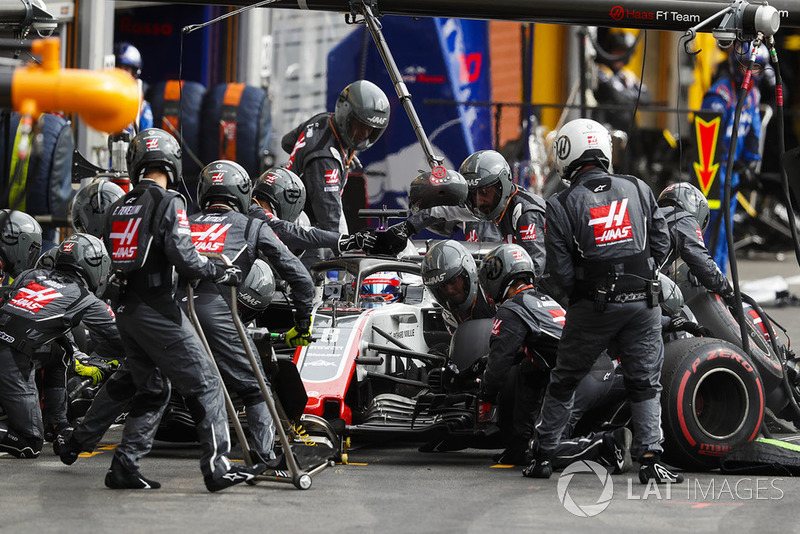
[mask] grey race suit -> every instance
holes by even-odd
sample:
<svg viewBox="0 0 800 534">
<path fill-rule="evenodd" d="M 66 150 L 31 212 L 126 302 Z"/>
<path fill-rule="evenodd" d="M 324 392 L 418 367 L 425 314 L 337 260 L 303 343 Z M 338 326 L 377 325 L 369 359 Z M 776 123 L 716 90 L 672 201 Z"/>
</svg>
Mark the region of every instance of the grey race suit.
<svg viewBox="0 0 800 534">
<path fill-rule="evenodd" d="M 298 258 L 291 253 L 277 238 L 267 223 L 228 209 L 217 209 L 212 207 L 190 217 L 193 241 L 199 252 L 223 253 L 236 265 L 242 269 L 243 278 L 247 276 L 259 253 L 263 254 L 280 276 L 290 284 L 298 317 L 310 317 L 312 309 L 313 287 L 310 275 Z M 244 403 L 248 422 L 253 438 L 253 448 L 264 460 L 273 458 L 274 427 L 272 419 L 231 315 L 230 296 L 230 287 L 217 285 L 209 281 L 199 283 L 195 293 L 195 309 L 202 328 L 228 390 L 237 393 Z M 258 354 L 254 343 L 248 339 L 253 353 Z"/>
<path fill-rule="evenodd" d="M 545 241 L 544 234 L 546 205 L 542 198 L 528 191 L 515 186 L 515 191 L 509 199 L 506 209 L 498 220 L 494 222 L 496 232 L 504 242 L 519 244 L 527 251 L 533 261 L 534 267 L 534 274 L 538 280 L 543 274 L 545 267 Z M 409 217 L 408 221 L 413 227 L 416 232 L 435 225 L 443 225 L 449 221 L 459 221 L 474 222 L 478 220 L 469 209 L 452 206 L 440 206 L 421 211 L 417 214 Z"/>
<path fill-rule="evenodd" d="M 113 314 L 107 305 L 86 289 L 82 281 L 72 273 L 35 269 L 24 272 L 15 280 L 7 300 L 0 309 L 0 363 L 3 371 L 0 375 L 0 403 L 8 417 L 5 425 L 34 445 L 38 444 L 37 454 L 42 448 L 42 421 L 37 390 L 33 378 L 33 368 L 31 356 L 34 350 L 68 332 L 82 321 L 97 338 L 121 349 L 120 335 L 116 327 Z"/>
<path fill-rule="evenodd" d="M 671 244 L 668 257 L 661 267 L 662 272 L 669 275 L 675 261 L 680 258 L 687 264 L 691 272 L 705 288 L 716 293 L 723 294 L 729 291 L 730 286 L 728 281 L 711 256 L 705 245 L 703 234 L 695 217 L 691 214 L 676 206 L 658 208 L 666 221 L 669 229 Z"/>
<path fill-rule="evenodd" d="M 291 155 L 285 167 L 298 175 L 304 183 L 307 193 L 305 211 L 314 227 L 347 235 L 348 231 L 342 207 L 341 195 L 345 186 L 353 154 L 346 154 L 335 133 L 332 124 L 332 113 L 322 113 L 316 115 L 287 134 L 282 139 L 282 148 Z M 311 249 L 303 257 L 303 263 L 308 267 L 323 259 L 331 258 L 331 252 L 324 249 Z"/>
<path fill-rule="evenodd" d="M 138 238 L 148 230 L 152 236 L 145 263 L 140 268 L 126 275 L 126 286 L 120 297 L 116 320 L 125 345 L 126 363 L 137 389 L 123 431 L 122 443 L 116 448 L 115 456 L 126 470 L 138 470 L 140 459 L 149 452 L 160 420 L 169 398 L 170 386 L 167 378 L 184 398 L 197 424 L 198 437 L 201 444 L 201 470 L 206 477 L 218 478 L 230 469 L 230 461 L 226 456 L 230 449 L 228 421 L 220 382 L 193 327 L 172 296 L 172 266 L 188 279 L 215 279 L 218 268 L 199 254 L 192 243 L 183 199 L 177 192 L 164 190 L 151 180 L 144 179 L 130 192 L 113 204 L 109 211 L 107 228 L 104 238 L 112 258 L 112 270 L 120 268 L 121 262 L 130 258 L 133 246 L 137 256 L 147 244 Z M 153 210 L 150 220 L 137 219 L 135 211 L 141 207 L 143 213 L 149 201 Z"/>
<path fill-rule="evenodd" d="M 514 402 L 512 419 L 513 431 L 512 441 L 528 442 L 532 435 L 534 424 L 539 415 L 543 396 L 549 380 L 551 368 L 555 367 L 558 343 L 562 335 L 565 311 L 557 302 L 529 286 L 504 302 L 497 310 L 490 339 L 490 350 L 486 369 L 483 376 L 484 386 L 487 397 L 492 398 L 509 386 L 514 387 Z M 576 397 L 581 400 L 574 405 L 573 414 L 577 420 L 590 408 L 603 401 L 611 390 L 613 376 L 603 382 L 605 386 L 597 387 L 598 380 L 594 375 L 607 375 L 601 372 L 609 367 L 613 375 L 613 367 L 609 358 L 599 358 L 591 373 L 584 377 L 578 385 Z M 553 460 L 555 469 L 559 469 L 579 459 L 596 459 L 600 456 L 603 434 L 593 433 L 584 437 L 562 440 L 556 449 Z M 513 366 L 518 366 L 514 384 L 508 384 L 508 378 Z"/>
<path fill-rule="evenodd" d="M 323 230 L 319 228 L 304 228 L 298 224 L 280 219 L 270 212 L 268 213 L 256 203 L 252 203 L 247 214 L 252 218 L 266 221 L 275 234 L 289 249 L 304 251 L 311 248 L 328 248 L 338 252 L 338 242 L 341 235 L 339 232 Z"/>
<path fill-rule="evenodd" d="M 648 451 L 661 452 L 660 378 L 663 356 L 659 306 L 650 307 L 645 299 L 647 280 L 655 279 L 655 267 L 666 259 L 669 248 L 669 236 L 666 223 L 649 188 L 635 177 L 608 174 L 594 166 L 575 175 L 571 187 L 548 200 L 547 267 L 553 281 L 563 287 L 569 297 L 565 328 L 559 346 L 557 363 L 552 372 L 536 431 L 540 450 L 554 450 L 569 417 L 577 384 L 588 372 L 602 351 L 613 342 L 620 357 L 626 390 L 631 406 L 634 435 L 632 453 L 639 456 Z M 596 289 L 604 287 L 610 292 L 603 312 L 595 308 Z M 619 278 L 615 286 L 611 285 L 613 274 Z"/>
</svg>

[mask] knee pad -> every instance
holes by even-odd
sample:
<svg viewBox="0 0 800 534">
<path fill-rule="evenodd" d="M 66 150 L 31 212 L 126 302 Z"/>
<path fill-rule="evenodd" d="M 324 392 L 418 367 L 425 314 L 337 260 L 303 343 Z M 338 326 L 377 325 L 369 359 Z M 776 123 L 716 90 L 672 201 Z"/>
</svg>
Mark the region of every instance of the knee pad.
<svg viewBox="0 0 800 534">
<path fill-rule="evenodd" d="M 185 397 L 185 403 L 187 407 L 191 413 L 194 420 L 198 424 L 205 419 L 206 415 L 206 410 L 200 402 L 197 397 L 194 396 L 190 397 Z"/>
<path fill-rule="evenodd" d="M 17 458 L 29 459 L 38 457 L 41 452 L 43 445 L 43 438 L 22 437 L 11 430 L 0 429 L 0 451 L 6 452 Z"/>
<path fill-rule="evenodd" d="M 261 403 L 265 402 L 265 401 L 261 394 L 261 390 L 257 388 L 248 389 L 237 392 L 245 406 L 252 406 Z"/>
<path fill-rule="evenodd" d="M 136 391 L 136 387 L 130 374 L 125 374 L 126 378 L 115 380 L 113 376 L 109 379 L 105 386 L 108 394 L 113 400 L 118 401 L 133 398 Z"/>
<path fill-rule="evenodd" d="M 169 398 L 170 389 L 166 388 L 156 395 L 142 397 L 140 396 L 136 396 L 131 408 L 130 415 L 135 416 L 141 415 L 148 412 L 157 411 L 166 404 Z"/>
<path fill-rule="evenodd" d="M 549 394 L 555 399 L 561 402 L 566 402 L 570 400 L 576 389 L 579 381 L 574 377 L 566 377 L 558 382 L 551 382 L 549 386 Z"/>
<path fill-rule="evenodd" d="M 655 398 L 658 394 L 657 386 L 655 387 L 647 381 L 625 380 L 624 384 L 628 399 L 632 402 L 640 402 L 649 400 Z"/>
</svg>

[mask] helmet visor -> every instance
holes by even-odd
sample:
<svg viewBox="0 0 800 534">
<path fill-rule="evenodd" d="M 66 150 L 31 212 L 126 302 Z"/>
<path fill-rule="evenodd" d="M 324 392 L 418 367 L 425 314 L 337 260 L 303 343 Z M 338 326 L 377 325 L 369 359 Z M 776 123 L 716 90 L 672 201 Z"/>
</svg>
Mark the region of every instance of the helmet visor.
<svg viewBox="0 0 800 534">
<path fill-rule="evenodd" d="M 442 305 L 449 309 L 454 310 L 459 306 L 465 302 L 470 292 L 470 280 L 463 268 L 457 275 L 432 287 L 429 286 L 434 298 Z"/>
<path fill-rule="evenodd" d="M 492 219 L 491 215 L 496 209 L 499 203 L 501 196 L 501 185 L 499 180 L 494 183 L 486 186 L 469 190 L 468 199 L 469 206 L 473 213 L 478 217 L 485 220 Z"/>
<path fill-rule="evenodd" d="M 347 126 L 347 136 L 350 140 L 352 149 L 361 151 L 366 149 L 373 145 L 382 134 L 385 128 L 378 128 L 361 121 L 356 116 L 351 116 Z"/>
</svg>

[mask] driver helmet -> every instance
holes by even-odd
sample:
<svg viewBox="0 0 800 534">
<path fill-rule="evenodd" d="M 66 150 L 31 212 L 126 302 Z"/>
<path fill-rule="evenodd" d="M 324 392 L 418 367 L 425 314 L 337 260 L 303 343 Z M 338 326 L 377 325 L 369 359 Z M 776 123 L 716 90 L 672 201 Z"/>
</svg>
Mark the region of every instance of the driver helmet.
<svg viewBox="0 0 800 534">
<path fill-rule="evenodd" d="M 401 281 L 397 273 L 382 271 L 371 274 L 362 281 L 360 292 L 360 299 L 363 305 L 370 308 L 380 306 L 398 301 L 401 295 Z"/>
<path fill-rule="evenodd" d="M 390 114 L 390 107 L 388 99 L 383 91 L 375 84 L 366 80 L 359 80 L 346 86 L 337 99 L 333 116 L 336 131 L 342 144 L 351 150 L 363 151 L 373 145 L 381 136 L 388 125 Z"/>
<path fill-rule="evenodd" d="M 268 203 L 271 211 L 277 218 L 289 222 L 295 222 L 304 208 L 306 199 L 306 189 L 300 178 L 293 171 L 280 167 L 275 167 L 266 171 L 256 180 L 253 191 L 253 195 L 257 200 Z"/>
<path fill-rule="evenodd" d="M 39 223 L 30 215 L 24 212 L 16 210 L 2 209 L 0 213 L 0 258 L 2 270 L 14 277 L 26 269 L 33 267 L 40 254 L 42 246 L 42 229 Z"/>
<path fill-rule="evenodd" d="M 488 252 L 481 265 L 479 272 L 479 281 L 488 301 L 492 304 L 499 304 L 505 300 L 505 295 L 510 285 L 516 280 L 523 279 L 532 284 L 534 280 L 534 266 L 529 254 L 521 246 L 514 244 L 503 244 Z"/>
<path fill-rule="evenodd" d="M 612 141 L 608 130 L 598 122 L 588 119 L 575 119 L 564 125 L 559 131 L 553 146 L 556 170 L 560 178 L 570 184 L 575 173 L 586 165 L 596 165 L 608 172 L 612 172 Z"/>
<path fill-rule="evenodd" d="M 107 211 L 114 202 L 125 195 L 123 189 L 117 185 L 107 180 L 97 180 L 79 190 L 72 201 L 70 209 L 73 229 L 77 232 L 90 234 L 101 238 L 105 229 Z"/>
<path fill-rule="evenodd" d="M 478 279 L 478 272 L 475 260 L 466 248 L 459 242 L 452 240 L 438 241 L 426 252 L 421 264 L 421 274 L 424 284 L 431 292 L 438 303 L 451 313 L 460 318 L 468 316 L 477 297 L 479 288 Z"/>
<path fill-rule="evenodd" d="M 506 207 L 509 199 L 515 190 L 515 186 L 512 181 L 511 170 L 506 160 L 500 153 L 493 150 L 483 150 L 474 153 L 464 160 L 459 170 L 467 181 L 469 192 L 467 202 L 468 207 L 478 219 L 492 221 L 499 219 Z"/>
<path fill-rule="evenodd" d="M 115 66 L 131 73 L 136 78 L 140 77 L 142 70 L 142 60 L 140 51 L 136 47 L 129 43 L 125 42 L 120 42 L 115 44 L 114 48 L 115 60 Z"/>
<path fill-rule="evenodd" d="M 217 160 L 205 166 L 199 174 L 197 186 L 197 197 L 201 208 L 205 209 L 215 201 L 222 202 L 240 213 L 247 214 L 249 209 L 252 193 L 252 184 L 249 173 L 236 162 L 225 160 Z"/>
<path fill-rule="evenodd" d="M 702 231 L 705 231 L 709 223 L 710 215 L 708 201 L 698 188 L 687 182 L 681 182 L 667 186 L 659 195 L 657 200 L 659 207 L 666 207 L 672 205 L 676 206 L 693 215 L 697 221 Z"/>
<path fill-rule="evenodd" d="M 59 245 L 55 258 L 55 269 L 74 272 L 84 280 L 88 288 L 98 296 L 102 295 L 107 282 L 111 261 L 103 242 L 98 238 L 89 234 L 77 233 L 71 235 Z"/>
<path fill-rule="evenodd" d="M 166 131 L 158 128 L 150 128 L 142 131 L 135 136 L 129 145 L 126 157 L 129 174 L 132 183 L 135 187 L 150 168 L 160 168 L 168 177 L 168 185 L 177 187 L 182 174 L 181 149 L 176 139 Z"/>
</svg>

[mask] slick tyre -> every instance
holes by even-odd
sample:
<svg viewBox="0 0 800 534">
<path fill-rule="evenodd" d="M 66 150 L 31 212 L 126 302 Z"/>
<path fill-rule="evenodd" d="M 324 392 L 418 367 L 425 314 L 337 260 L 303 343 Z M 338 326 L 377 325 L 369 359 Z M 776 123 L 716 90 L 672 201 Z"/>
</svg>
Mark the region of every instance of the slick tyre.
<svg viewBox="0 0 800 534">
<path fill-rule="evenodd" d="M 662 422 L 665 438 L 664 459 L 672 465 L 689 470 L 707 470 L 719 467 L 722 456 L 735 447 L 752 440 L 757 436 L 764 415 L 765 399 L 761 378 L 756 368 L 740 348 L 721 340 L 710 338 L 683 338 L 665 344 L 665 359 L 662 371 Z"/>
<path fill-rule="evenodd" d="M 766 340 L 760 327 L 756 326 L 751 316 L 745 312 L 752 361 L 762 379 L 767 401 L 767 406 L 777 412 L 786 406 L 788 399 L 783 393 L 782 387 L 783 370 L 779 357 L 774 352 L 770 343 Z M 742 344 L 739 324 L 726 305 L 718 295 L 706 292 L 695 296 L 686 303 L 697 318 L 697 322 L 711 330 L 715 338 L 724 340 L 741 348 Z"/>
</svg>

